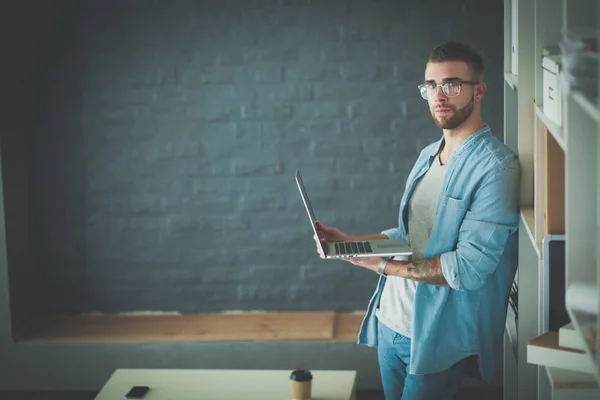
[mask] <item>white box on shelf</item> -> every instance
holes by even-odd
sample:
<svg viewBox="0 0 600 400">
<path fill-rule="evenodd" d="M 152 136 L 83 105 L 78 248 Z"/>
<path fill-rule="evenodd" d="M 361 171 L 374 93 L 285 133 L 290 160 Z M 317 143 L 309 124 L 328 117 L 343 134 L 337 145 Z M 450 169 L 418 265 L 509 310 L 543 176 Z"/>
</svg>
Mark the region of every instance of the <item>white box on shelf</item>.
<svg viewBox="0 0 600 400">
<path fill-rule="evenodd" d="M 561 90 L 559 81 L 560 65 L 560 58 L 557 56 L 544 56 L 542 59 L 542 73 L 543 95 L 543 112 L 550 120 L 558 125 L 562 125 L 562 101 Z"/>
</svg>

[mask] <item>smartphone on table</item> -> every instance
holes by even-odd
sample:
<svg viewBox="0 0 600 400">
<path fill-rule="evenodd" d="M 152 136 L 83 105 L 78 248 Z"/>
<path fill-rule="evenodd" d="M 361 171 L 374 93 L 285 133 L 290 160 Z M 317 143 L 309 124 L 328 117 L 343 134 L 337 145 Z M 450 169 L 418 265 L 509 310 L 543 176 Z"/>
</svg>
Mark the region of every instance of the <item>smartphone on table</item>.
<svg viewBox="0 0 600 400">
<path fill-rule="evenodd" d="M 143 399 L 150 389 L 148 386 L 134 386 L 129 390 L 125 396 L 125 399 L 129 400 L 142 399 Z"/>
</svg>

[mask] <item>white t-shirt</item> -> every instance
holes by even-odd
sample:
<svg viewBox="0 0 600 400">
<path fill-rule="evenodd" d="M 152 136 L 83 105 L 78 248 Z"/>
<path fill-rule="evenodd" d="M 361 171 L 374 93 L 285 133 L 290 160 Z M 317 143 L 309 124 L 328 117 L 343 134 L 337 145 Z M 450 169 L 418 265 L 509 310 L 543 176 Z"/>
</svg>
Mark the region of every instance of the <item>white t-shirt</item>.
<svg viewBox="0 0 600 400">
<path fill-rule="evenodd" d="M 438 155 L 429 169 L 416 186 L 409 201 L 408 226 L 407 240 L 413 252 L 412 258 L 416 260 L 423 259 L 425 250 L 435 221 L 437 200 L 443 183 L 447 167 L 440 164 Z M 412 338 L 412 325 L 413 303 L 417 282 L 412 280 L 394 276 L 388 276 L 383 290 L 379 308 L 375 311 L 380 322 L 401 335 Z"/>
</svg>

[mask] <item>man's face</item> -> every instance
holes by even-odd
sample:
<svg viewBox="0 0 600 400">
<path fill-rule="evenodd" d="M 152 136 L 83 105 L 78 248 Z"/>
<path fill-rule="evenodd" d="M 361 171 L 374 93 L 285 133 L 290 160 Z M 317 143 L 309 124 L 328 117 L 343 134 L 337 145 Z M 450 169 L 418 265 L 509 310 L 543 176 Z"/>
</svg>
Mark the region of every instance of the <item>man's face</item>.
<svg viewBox="0 0 600 400">
<path fill-rule="evenodd" d="M 474 84 L 458 83 L 453 84 L 458 85 L 459 95 L 454 97 L 448 95 L 444 93 L 440 86 L 433 90 L 428 90 L 427 99 L 434 122 L 441 129 L 453 130 L 459 126 L 472 114 L 474 106 Z M 448 82 L 472 81 L 467 64 L 460 61 L 448 61 L 437 63 L 428 63 L 425 72 L 425 82 L 440 84 Z"/>
</svg>

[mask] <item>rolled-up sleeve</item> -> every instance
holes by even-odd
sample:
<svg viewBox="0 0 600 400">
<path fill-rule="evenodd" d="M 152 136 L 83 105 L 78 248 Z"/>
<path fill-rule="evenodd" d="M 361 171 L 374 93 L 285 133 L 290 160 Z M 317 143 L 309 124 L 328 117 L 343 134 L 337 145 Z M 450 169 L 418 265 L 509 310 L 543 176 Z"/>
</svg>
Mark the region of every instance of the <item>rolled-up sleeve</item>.
<svg viewBox="0 0 600 400">
<path fill-rule="evenodd" d="M 484 181 L 474 194 L 470 205 L 460 226 L 456 250 L 441 254 L 441 265 L 443 274 L 450 287 L 456 290 L 475 290 L 483 286 L 486 277 L 494 272 L 504 252 L 509 236 L 517 230 L 519 221 L 518 196 L 520 173 L 519 164 L 508 168 L 500 169 Z"/>
<path fill-rule="evenodd" d="M 395 240 L 399 240 L 404 239 L 403 235 L 401 233 L 399 228 L 393 228 L 382 231 L 381 233 L 385 235 L 390 239 Z"/>
</svg>

